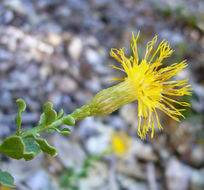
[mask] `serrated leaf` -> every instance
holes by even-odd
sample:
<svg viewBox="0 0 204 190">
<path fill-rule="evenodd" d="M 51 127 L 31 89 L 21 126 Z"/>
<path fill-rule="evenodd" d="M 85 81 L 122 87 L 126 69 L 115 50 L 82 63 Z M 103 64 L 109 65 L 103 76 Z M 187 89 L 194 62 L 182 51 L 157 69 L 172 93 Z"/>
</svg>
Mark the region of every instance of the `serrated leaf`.
<svg viewBox="0 0 204 190">
<path fill-rule="evenodd" d="M 26 161 L 32 160 L 35 156 L 41 152 L 39 145 L 35 143 L 35 142 L 34 138 L 26 138 L 24 139 L 23 140 L 23 141 L 25 145 L 25 149 L 24 156 L 23 156 Z"/>
<path fill-rule="evenodd" d="M 23 99 L 20 98 L 16 100 L 16 101 L 18 108 L 18 114 L 15 118 L 15 122 L 17 126 L 17 134 L 19 135 L 20 134 L 20 130 L 22 121 L 22 115 L 21 117 L 22 113 L 23 112 L 24 112 L 26 108 L 26 104 Z"/>
<path fill-rule="evenodd" d="M 14 183 L 14 178 L 11 176 L 12 175 L 7 172 L 4 172 L 0 170 L 0 184 L 4 186 L 10 187 L 11 188 L 15 188 Z"/>
<path fill-rule="evenodd" d="M 64 115 L 64 110 L 62 109 L 61 108 L 58 114 L 57 119 L 61 119 Z"/>
<path fill-rule="evenodd" d="M 45 114 L 45 124 L 48 125 L 55 121 L 57 118 L 57 114 L 55 110 L 53 108 L 53 104 L 51 102 L 47 102 L 45 105 L 44 103 L 43 110 Z"/>
<path fill-rule="evenodd" d="M 39 144 L 40 148 L 43 152 L 47 153 L 54 157 L 55 156 L 57 155 L 57 151 L 56 148 L 48 144 L 48 143 L 45 139 L 35 138 L 35 141 Z"/>
<path fill-rule="evenodd" d="M 25 150 L 25 146 L 21 137 L 17 136 L 12 136 L 7 138 L 2 142 L 2 144 L 0 146 L 0 152 L 1 152 L 6 155 L 10 157 L 18 160 L 24 157 L 23 156 Z"/>
<path fill-rule="evenodd" d="M 63 120 L 63 124 L 70 126 L 73 126 L 75 123 L 75 119 L 70 115 L 68 115 L 64 117 Z"/>
<path fill-rule="evenodd" d="M 57 128 L 55 130 L 59 133 L 65 135 L 69 135 L 71 132 L 71 130 L 67 128 L 64 128 L 61 130 Z"/>
</svg>

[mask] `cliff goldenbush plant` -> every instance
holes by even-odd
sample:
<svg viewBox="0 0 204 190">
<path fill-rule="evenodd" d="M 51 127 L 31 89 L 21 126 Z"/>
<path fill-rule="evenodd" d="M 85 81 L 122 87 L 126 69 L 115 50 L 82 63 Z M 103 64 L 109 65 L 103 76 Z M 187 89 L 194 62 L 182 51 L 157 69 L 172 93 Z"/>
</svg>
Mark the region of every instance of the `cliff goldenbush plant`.
<svg viewBox="0 0 204 190">
<path fill-rule="evenodd" d="M 40 133 L 49 133 L 57 132 L 63 135 L 69 135 L 71 131 L 67 128 L 59 129 L 58 127 L 62 125 L 73 126 L 77 120 L 80 120 L 91 116 L 105 114 L 110 114 L 124 105 L 134 101 L 138 101 L 138 115 L 139 119 L 138 126 L 138 136 L 145 139 L 148 132 L 151 131 L 151 137 L 154 137 L 154 121 L 156 119 L 159 129 L 162 129 L 157 112 L 159 110 L 163 112 L 175 120 L 179 122 L 179 117 L 184 115 L 180 112 L 185 110 L 174 107 L 173 103 L 183 106 L 191 106 L 186 102 L 180 102 L 174 97 L 180 97 L 184 95 L 191 95 L 191 89 L 186 80 L 179 81 L 169 80 L 187 66 L 186 61 L 175 63 L 165 67 L 163 64 L 164 59 L 169 57 L 174 52 L 166 41 L 162 41 L 155 49 L 154 46 L 157 41 L 157 36 L 147 43 L 145 56 L 140 61 L 137 48 L 137 41 L 139 37 L 139 33 L 136 38 L 133 33 L 131 46 L 133 54 L 128 58 L 126 57 L 123 49 L 111 49 L 110 55 L 118 61 L 122 67 L 113 65 L 112 67 L 125 73 L 127 77 L 121 78 L 113 78 L 112 80 L 122 81 L 120 83 L 112 87 L 102 90 L 96 94 L 90 102 L 70 114 L 65 115 L 62 109 L 57 113 L 53 108 L 52 102 L 48 102 L 43 105 L 43 112 L 40 117 L 38 125 L 30 129 L 26 130 L 21 130 L 22 114 L 26 108 L 26 103 L 21 98 L 16 101 L 18 106 L 18 113 L 15 119 L 17 130 L 16 134 L 5 139 L 3 141 L 0 145 L 0 152 L 9 157 L 17 160 L 22 159 L 29 161 L 35 158 L 41 151 L 55 157 L 57 153 L 56 148 L 50 145 L 45 139 L 41 137 Z M 15 187 L 13 177 L 7 172 L 0 171 L 0 184 L 10 187 Z M 121 142 L 118 136 L 112 139 L 116 153 L 121 156 L 125 151 L 124 147 L 130 142 Z"/>
</svg>

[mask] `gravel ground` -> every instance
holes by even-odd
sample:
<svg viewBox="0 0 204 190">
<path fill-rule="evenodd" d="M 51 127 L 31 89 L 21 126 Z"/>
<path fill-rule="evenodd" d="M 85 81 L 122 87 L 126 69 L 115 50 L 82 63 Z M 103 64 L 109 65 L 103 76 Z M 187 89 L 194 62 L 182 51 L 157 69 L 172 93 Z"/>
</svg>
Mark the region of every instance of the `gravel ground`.
<svg viewBox="0 0 204 190">
<path fill-rule="evenodd" d="M 11 172 L 15 177 L 16 186 L 20 190 L 28 190 L 75 189 L 68 186 L 60 187 L 60 176 L 65 175 L 70 168 L 75 171 L 79 171 L 88 154 L 99 154 L 109 146 L 111 132 L 119 129 L 128 134 L 132 140 L 132 147 L 131 152 L 126 159 L 120 159 L 113 155 L 109 155 L 100 160 L 96 161 L 86 177 L 76 182 L 79 190 L 204 190 L 204 115 L 204 4 L 203 0 L 173 0 L 169 1 L 157 0 L 60 0 L 5 0 L 0 2 L 0 140 L 16 132 L 14 118 L 17 112 L 16 99 L 20 97 L 27 102 L 27 110 L 23 115 L 23 128 L 29 128 L 37 124 L 42 110 L 42 106 L 47 100 L 52 102 L 56 110 L 64 109 L 68 113 L 88 102 L 97 91 L 109 87 L 116 83 L 107 81 L 114 76 L 120 76 L 120 73 L 107 66 L 116 63 L 109 55 L 110 49 L 124 47 L 126 52 L 130 52 L 129 45 L 132 31 L 136 34 L 140 31 L 139 51 L 142 55 L 146 43 L 156 34 L 160 35 L 158 40 L 167 39 L 175 51 L 172 57 L 166 60 L 165 64 L 173 63 L 187 59 L 189 66 L 178 75 L 178 79 L 188 78 L 193 88 L 193 96 L 185 100 L 191 103 L 192 107 L 185 112 L 186 119 L 178 123 L 164 115 L 160 115 L 164 128 L 163 132 L 156 130 L 154 139 L 148 138 L 144 141 L 140 140 L 137 135 L 137 107 L 136 103 L 129 104 L 108 116 L 99 116 L 85 119 L 76 123 L 76 127 L 71 127 L 72 133 L 68 138 L 57 134 L 49 136 L 48 140 L 57 147 L 58 155 L 55 159 L 41 153 L 35 159 L 29 162 L 12 160 L 2 155 L 2 168 Z"/>
</svg>

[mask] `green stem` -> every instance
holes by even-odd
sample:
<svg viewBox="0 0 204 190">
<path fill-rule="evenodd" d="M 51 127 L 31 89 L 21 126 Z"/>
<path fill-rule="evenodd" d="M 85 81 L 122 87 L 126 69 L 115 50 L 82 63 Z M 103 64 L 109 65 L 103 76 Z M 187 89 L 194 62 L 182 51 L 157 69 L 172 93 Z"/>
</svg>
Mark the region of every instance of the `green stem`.
<svg viewBox="0 0 204 190">
<path fill-rule="evenodd" d="M 45 126 L 47 125 L 39 125 L 27 130 L 23 131 L 21 135 L 22 138 L 31 137 L 34 135 L 36 135 L 40 132 L 42 132 L 46 130 L 55 128 L 63 124 L 64 124 L 64 120 L 70 115 L 66 115 L 68 116 L 65 116 L 62 118 L 55 121 L 49 125 Z"/>
<path fill-rule="evenodd" d="M 31 137 L 37 135 L 38 135 L 39 132 L 42 132 L 49 129 L 53 129 L 59 126 L 64 124 L 69 125 L 74 125 L 75 121 L 82 119 L 90 115 L 89 111 L 87 110 L 89 109 L 88 106 L 82 106 L 81 108 L 77 109 L 72 113 L 61 118 L 48 125 L 42 124 L 44 125 L 38 125 L 30 129 L 26 130 L 23 131 L 21 135 L 22 138 Z M 73 121 L 74 119 L 74 123 Z"/>
</svg>

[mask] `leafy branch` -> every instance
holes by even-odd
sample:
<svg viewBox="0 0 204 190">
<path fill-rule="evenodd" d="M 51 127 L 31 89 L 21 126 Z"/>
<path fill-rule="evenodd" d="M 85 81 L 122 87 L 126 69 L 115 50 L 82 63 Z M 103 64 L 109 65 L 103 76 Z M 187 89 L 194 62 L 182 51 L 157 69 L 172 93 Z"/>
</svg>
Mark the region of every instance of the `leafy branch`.
<svg viewBox="0 0 204 190">
<path fill-rule="evenodd" d="M 35 158 L 41 151 L 50 155 L 54 157 L 57 155 L 57 151 L 55 147 L 51 146 L 45 139 L 40 137 L 40 132 L 48 134 L 55 132 L 55 131 L 61 134 L 65 135 L 69 135 L 71 132 L 69 128 L 58 129 L 58 127 L 62 125 L 73 126 L 77 118 L 75 113 L 75 118 L 71 115 L 64 115 L 64 111 L 65 110 L 61 109 L 58 114 L 53 108 L 53 104 L 50 102 L 45 103 L 43 106 L 43 112 L 40 117 L 38 125 L 30 129 L 26 130 L 21 130 L 22 118 L 22 114 L 26 108 L 26 103 L 21 98 L 16 101 L 18 106 L 18 113 L 15 118 L 15 122 L 17 127 L 17 131 L 15 135 L 6 138 L 0 145 L 0 152 L 7 156 L 18 160 L 23 158 L 25 161 L 29 161 Z M 15 187 L 13 183 L 14 181 L 13 177 L 7 172 L 0 171 L 0 184 L 6 186 L 11 187 Z M 80 110 L 79 113 L 80 116 Z"/>
</svg>

